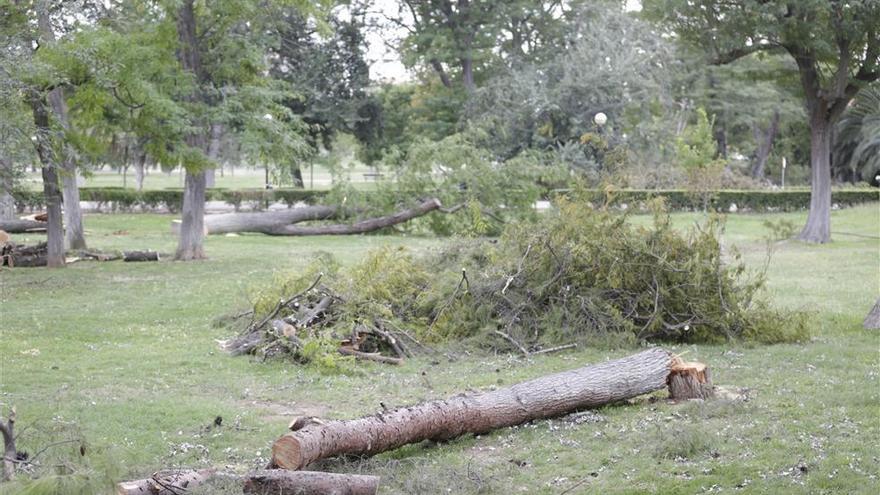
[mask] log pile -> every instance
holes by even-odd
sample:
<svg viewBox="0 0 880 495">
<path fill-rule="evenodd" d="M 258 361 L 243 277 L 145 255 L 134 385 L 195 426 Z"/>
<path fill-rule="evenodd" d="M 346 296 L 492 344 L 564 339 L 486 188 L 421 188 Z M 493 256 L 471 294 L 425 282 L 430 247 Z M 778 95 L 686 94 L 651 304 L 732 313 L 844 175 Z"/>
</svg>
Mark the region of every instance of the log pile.
<svg viewBox="0 0 880 495">
<path fill-rule="evenodd" d="M 20 245 L 11 242 L 7 242 L 0 246 L 0 266 L 17 267 L 38 267 L 47 265 L 47 243 L 43 242 L 32 246 Z"/>
</svg>

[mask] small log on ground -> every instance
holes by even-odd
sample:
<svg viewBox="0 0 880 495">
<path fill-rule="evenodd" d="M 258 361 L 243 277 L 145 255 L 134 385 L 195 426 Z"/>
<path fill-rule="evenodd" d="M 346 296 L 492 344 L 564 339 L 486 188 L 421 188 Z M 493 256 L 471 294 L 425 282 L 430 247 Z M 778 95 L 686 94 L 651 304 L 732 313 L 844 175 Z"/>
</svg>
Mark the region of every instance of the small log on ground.
<svg viewBox="0 0 880 495">
<path fill-rule="evenodd" d="M 421 404 L 348 421 L 330 421 L 323 425 L 311 424 L 282 436 L 273 445 L 273 465 L 287 469 L 298 470 L 317 460 L 343 454 L 372 455 L 424 440 L 448 440 L 469 433 L 477 434 L 534 420 L 560 416 L 585 408 L 595 407 L 649 393 L 665 387 L 674 361 L 667 351 L 655 348 L 625 358 L 542 377 L 506 388 L 476 395 L 465 395 Z"/>
<path fill-rule="evenodd" d="M 245 479 L 244 486 L 244 493 L 251 494 L 270 495 L 377 495 L 380 480 L 378 476 L 355 475 L 319 472 L 276 470 L 260 471 L 248 474 Z"/>
<path fill-rule="evenodd" d="M 352 348 L 352 347 L 343 345 L 339 347 L 339 353 L 348 356 L 352 356 L 359 360 L 367 360 L 386 364 L 399 365 L 403 363 L 403 359 L 385 356 L 377 353 L 368 353 L 359 351 Z"/>
<path fill-rule="evenodd" d="M 866 329 L 880 329 L 880 299 L 878 299 L 874 305 L 872 309 L 866 317 L 863 323 L 863 327 Z"/>
<path fill-rule="evenodd" d="M 677 358 L 673 365 L 668 378 L 668 386 L 671 399 L 676 400 L 701 399 L 709 399 L 714 397 L 714 387 L 712 383 L 710 371 L 705 364 L 697 362 L 685 362 Z"/>
<path fill-rule="evenodd" d="M 154 251 L 147 250 L 145 251 L 127 251 L 123 252 L 123 262 L 139 262 L 160 261 L 159 253 Z"/>
<path fill-rule="evenodd" d="M 210 480 L 217 472 L 213 469 L 205 469 L 201 470 L 166 470 L 155 473 L 150 478 L 118 483 L 116 487 L 116 495 L 178 495 L 186 493 Z"/>
<path fill-rule="evenodd" d="M 48 223 L 39 221 L 26 219 L 4 219 L 0 221 L 0 229 L 8 233 L 23 233 L 45 231 Z"/>
</svg>

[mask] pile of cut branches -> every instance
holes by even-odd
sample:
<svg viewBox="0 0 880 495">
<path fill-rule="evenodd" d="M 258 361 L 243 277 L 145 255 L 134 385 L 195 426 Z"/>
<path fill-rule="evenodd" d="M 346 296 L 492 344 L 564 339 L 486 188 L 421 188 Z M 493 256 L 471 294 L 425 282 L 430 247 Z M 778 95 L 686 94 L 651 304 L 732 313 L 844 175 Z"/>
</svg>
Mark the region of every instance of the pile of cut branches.
<svg viewBox="0 0 880 495">
<path fill-rule="evenodd" d="M 632 345 L 645 341 L 714 342 L 737 339 L 764 342 L 798 341 L 807 337 L 804 314 L 783 314 L 755 297 L 764 282 L 762 273 L 748 273 L 736 254 L 723 254 L 720 238 L 724 223 L 715 216 L 685 232 L 674 229 L 661 204 L 657 209 L 651 226 L 639 226 L 629 217 L 589 206 L 586 202 L 562 199 L 541 223 L 525 222 L 511 224 L 500 239 L 463 239 L 438 252 L 416 255 L 406 250 L 386 248 L 371 252 L 362 263 L 343 271 L 326 255 L 319 257 L 308 270 L 293 277 L 279 277 L 256 296 L 251 322 L 242 334 L 224 345 L 233 353 L 290 354 L 307 361 L 332 353 L 394 362 L 419 350 L 421 341 L 432 343 L 460 342 L 530 354 L 561 344 Z"/>
</svg>

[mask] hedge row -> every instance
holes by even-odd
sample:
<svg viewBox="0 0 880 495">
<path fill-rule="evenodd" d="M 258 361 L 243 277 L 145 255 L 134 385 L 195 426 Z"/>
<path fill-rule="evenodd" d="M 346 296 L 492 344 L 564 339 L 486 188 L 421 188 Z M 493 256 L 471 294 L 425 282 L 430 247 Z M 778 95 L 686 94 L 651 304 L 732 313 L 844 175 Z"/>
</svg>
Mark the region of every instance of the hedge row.
<svg viewBox="0 0 880 495">
<path fill-rule="evenodd" d="M 107 209 L 113 211 L 126 211 L 136 207 L 147 209 L 163 208 L 175 213 L 180 210 L 183 198 L 183 189 L 173 189 L 138 191 L 116 187 L 80 187 L 81 200 L 97 203 L 99 209 Z M 730 211 L 733 204 L 737 211 L 792 211 L 805 209 L 809 206 L 810 190 L 769 191 L 765 190 L 720 190 L 711 194 L 709 202 L 712 208 L 722 211 Z M 232 190 L 218 188 L 208 190 L 206 194 L 208 200 L 223 201 L 238 209 L 244 202 L 257 206 L 268 203 L 280 202 L 291 205 L 301 202 L 316 204 L 327 192 L 323 191 L 296 189 L 254 189 Z M 602 190 L 590 190 L 587 195 L 595 202 L 604 202 L 610 197 L 615 205 L 636 208 L 643 207 L 644 203 L 658 196 L 663 196 L 670 211 L 690 210 L 702 207 L 703 199 L 688 190 L 617 190 L 609 193 Z M 872 188 L 859 189 L 840 189 L 832 192 L 832 202 L 842 207 L 880 200 L 880 190 Z M 19 210 L 44 208 L 43 193 L 36 191 L 20 191 L 14 194 Z M 565 194 L 566 190 L 557 190 L 552 192 Z"/>
<path fill-rule="evenodd" d="M 717 211 L 794 211 L 808 209 L 810 201 L 810 190 L 718 190 L 709 194 L 709 207 Z M 609 192 L 601 190 L 589 190 L 586 195 L 594 202 L 601 203 L 609 200 L 618 207 L 643 209 L 647 201 L 660 196 L 664 197 L 668 210 L 675 211 L 702 209 L 703 197 L 691 191 L 683 190 L 616 190 Z M 832 203 L 842 207 L 871 202 L 880 201 L 880 190 L 872 188 L 862 189 L 841 189 L 832 191 Z M 567 190 L 558 190 L 554 192 L 565 194 Z"/>
<path fill-rule="evenodd" d="M 138 191 L 119 187 L 84 187 L 79 189 L 81 201 L 95 202 L 100 210 L 107 209 L 113 211 L 127 211 L 137 207 L 145 209 L 156 209 L 163 208 L 173 212 L 179 211 L 183 202 L 183 189 L 171 189 Z M 312 204 L 324 195 L 326 191 L 295 189 L 254 189 L 232 190 L 218 188 L 206 190 L 206 199 L 210 201 L 224 201 L 237 209 L 244 203 L 260 204 L 279 202 L 291 205 L 301 202 Z M 42 191 L 18 191 L 14 195 L 19 210 L 44 208 L 45 204 Z"/>
</svg>

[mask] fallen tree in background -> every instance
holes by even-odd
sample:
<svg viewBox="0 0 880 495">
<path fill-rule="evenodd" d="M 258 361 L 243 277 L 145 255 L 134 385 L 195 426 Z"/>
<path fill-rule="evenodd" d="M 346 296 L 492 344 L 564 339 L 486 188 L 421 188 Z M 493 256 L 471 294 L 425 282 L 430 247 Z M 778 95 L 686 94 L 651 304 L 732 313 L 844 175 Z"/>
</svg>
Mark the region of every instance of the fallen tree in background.
<svg viewBox="0 0 880 495">
<path fill-rule="evenodd" d="M 339 455 L 373 455 L 424 440 L 449 440 L 468 433 L 477 434 L 534 420 L 555 417 L 624 400 L 665 388 L 673 368 L 682 362 L 663 349 L 654 348 L 627 357 L 535 379 L 506 388 L 474 395 L 463 395 L 444 400 L 433 401 L 347 421 L 309 422 L 279 438 L 272 447 L 272 463 L 279 468 L 298 470 L 317 460 Z"/>
<path fill-rule="evenodd" d="M 440 209 L 442 205 L 439 200 L 433 198 L 422 202 L 414 207 L 401 210 L 393 214 L 365 219 L 349 224 L 298 226 L 301 222 L 338 219 L 345 214 L 340 207 L 316 205 L 275 211 L 206 215 L 204 221 L 206 234 L 218 234 L 250 232 L 281 236 L 346 235 L 368 233 L 402 223 Z M 179 221 L 173 221 L 172 230 L 175 234 L 179 232 Z"/>
<path fill-rule="evenodd" d="M 45 232 L 48 224 L 44 221 L 40 221 L 28 219 L 0 219 L 0 230 L 14 234 L 18 233 L 41 232 Z"/>
</svg>

